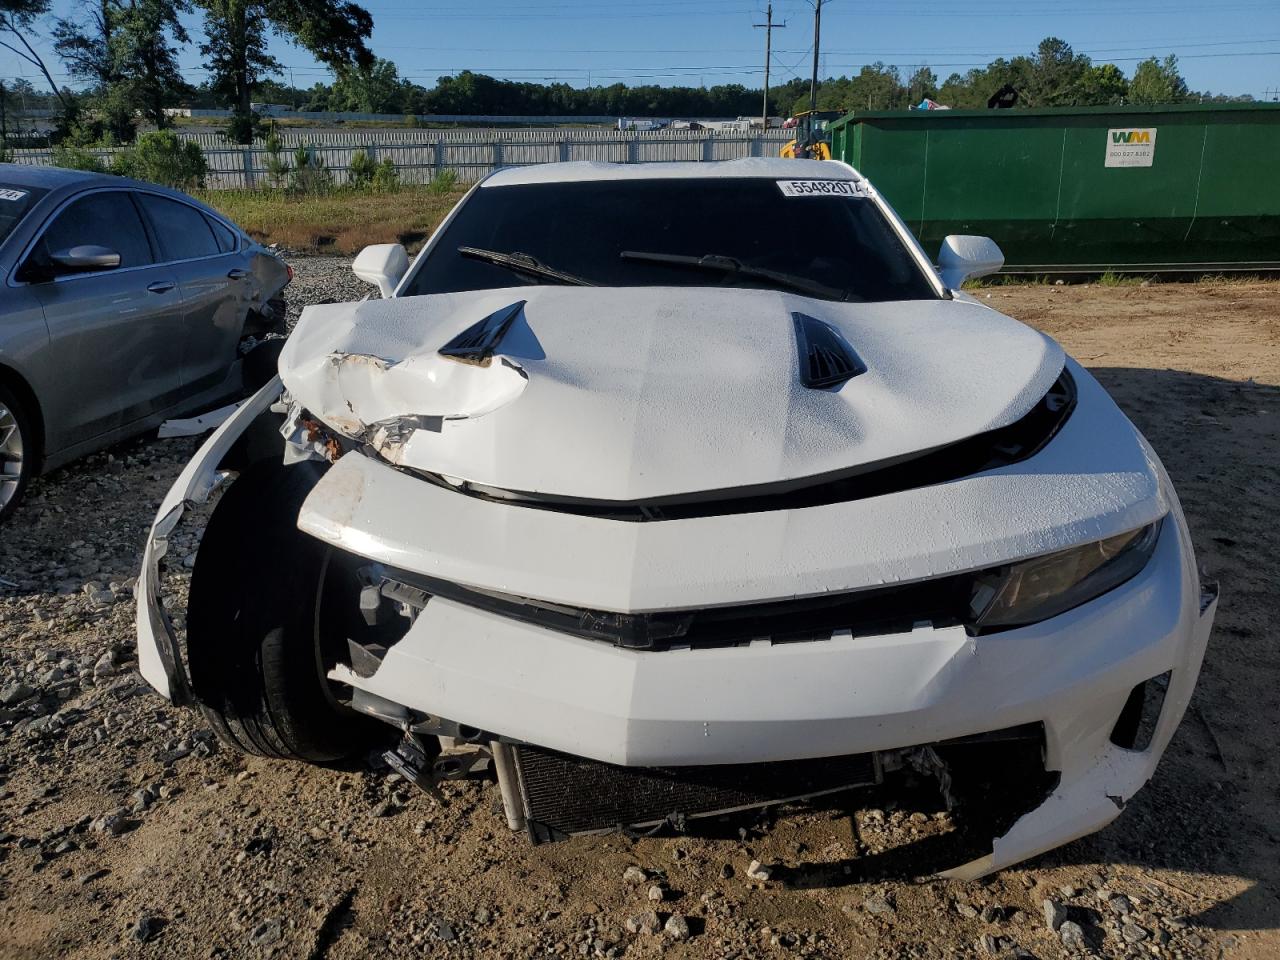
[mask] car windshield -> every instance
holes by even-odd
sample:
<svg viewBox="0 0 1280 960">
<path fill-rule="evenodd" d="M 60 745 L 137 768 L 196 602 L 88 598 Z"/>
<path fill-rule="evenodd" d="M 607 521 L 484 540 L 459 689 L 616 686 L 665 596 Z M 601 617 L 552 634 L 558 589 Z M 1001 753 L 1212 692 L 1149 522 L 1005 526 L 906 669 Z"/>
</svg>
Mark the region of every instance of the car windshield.
<svg viewBox="0 0 1280 960">
<path fill-rule="evenodd" d="M 800 192 L 786 186 L 795 182 L 759 178 L 658 179 L 567 182 L 481 187 L 462 204 L 400 295 L 411 296 L 557 282 L 554 271 L 595 286 L 717 286 L 777 289 L 825 299 L 856 302 L 938 299 L 938 292 L 873 201 L 861 196 Z"/>
<path fill-rule="evenodd" d="M 4 242 L 26 215 L 31 208 L 47 191 L 43 189 L 0 183 L 0 243 Z"/>
</svg>

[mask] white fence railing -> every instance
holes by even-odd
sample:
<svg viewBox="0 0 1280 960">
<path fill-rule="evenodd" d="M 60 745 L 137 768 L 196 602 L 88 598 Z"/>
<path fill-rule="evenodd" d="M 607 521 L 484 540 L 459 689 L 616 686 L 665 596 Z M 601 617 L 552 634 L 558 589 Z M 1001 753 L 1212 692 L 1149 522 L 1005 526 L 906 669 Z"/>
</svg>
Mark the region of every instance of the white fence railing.
<svg viewBox="0 0 1280 960">
<path fill-rule="evenodd" d="M 366 133 L 338 135 L 353 138 L 349 143 L 288 143 L 280 156 L 292 163 L 292 149 L 301 145 L 330 171 L 336 184 L 346 184 L 353 155 L 363 150 L 375 161 L 391 160 L 404 184 L 424 184 L 443 171 L 453 171 L 461 183 L 472 183 L 498 168 L 562 161 L 587 160 L 627 163 L 670 161 L 711 161 L 775 155 L 791 135 L 788 131 L 753 132 L 671 131 L 640 132 L 551 130 L 547 131 L 491 131 L 460 131 L 424 138 L 420 130 L 415 142 L 382 142 Z M 262 146 L 231 147 L 201 145 L 209 167 L 206 186 L 211 189 L 250 189 L 275 185 L 268 172 L 269 152 Z M 51 165 L 52 150 L 15 150 L 15 162 L 33 165 Z M 90 150 L 109 166 L 116 149 Z"/>
</svg>

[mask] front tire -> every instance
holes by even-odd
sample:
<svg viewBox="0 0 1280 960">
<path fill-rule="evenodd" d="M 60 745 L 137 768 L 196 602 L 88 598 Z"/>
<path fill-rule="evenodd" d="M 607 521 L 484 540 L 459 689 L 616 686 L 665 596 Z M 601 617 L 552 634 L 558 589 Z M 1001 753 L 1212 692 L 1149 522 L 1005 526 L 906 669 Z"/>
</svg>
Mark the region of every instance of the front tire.
<svg viewBox="0 0 1280 960">
<path fill-rule="evenodd" d="M 286 467 L 270 462 L 251 465 L 226 491 L 207 525 L 193 571 L 188 609 L 187 643 L 193 690 L 205 716 L 222 742 L 243 753 L 311 762 L 331 762 L 361 752 L 371 744 L 377 725 L 337 702 L 325 673 L 344 654 L 342 636 L 324 628 L 318 613 L 320 595 L 328 567 L 328 547 L 296 529 L 298 510 L 322 472 L 318 464 L 306 462 Z"/>
<path fill-rule="evenodd" d="M 0 384 L 0 521 L 4 520 L 17 506 L 33 473 L 36 457 L 33 429 L 29 414 L 15 396 L 4 385 Z"/>
</svg>

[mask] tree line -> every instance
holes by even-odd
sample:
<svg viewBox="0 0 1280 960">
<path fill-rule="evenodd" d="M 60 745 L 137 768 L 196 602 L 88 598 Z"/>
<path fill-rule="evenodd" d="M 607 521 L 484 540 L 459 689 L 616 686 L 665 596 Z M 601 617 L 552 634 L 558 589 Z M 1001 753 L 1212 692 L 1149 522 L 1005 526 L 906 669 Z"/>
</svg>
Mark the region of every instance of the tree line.
<svg viewBox="0 0 1280 960">
<path fill-rule="evenodd" d="M 43 94 L 27 81 L 0 87 L 0 137 L 10 111 L 45 102 L 58 112 L 57 139 L 80 144 L 131 143 L 141 122 L 163 129 L 173 122 L 166 109 L 177 106 L 231 108 L 227 139 L 247 144 L 262 128 L 251 107 L 254 102 L 285 104 L 304 110 L 416 115 L 726 117 L 759 115 L 763 91 L 738 84 L 695 87 L 614 84 L 581 88 L 564 83 L 518 82 L 465 71 L 426 87 L 401 76 L 394 62 L 374 56 L 368 45 L 373 23 L 369 12 L 350 0 L 85 0 L 73 17 L 53 17 L 50 0 L 0 0 L 0 44 L 35 68 L 48 84 Z M 1015 89 L 1018 107 L 1142 104 L 1253 99 L 1190 91 L 1173 56 L 1145 59 L 1128 75 L 1113 63 L 1096 63 L 1059 38 L 1043 39 L 1035 51 L 940 79 L 928 65 L 907 72 L 882 62 L 863 66 L 856 74 L 822 80 L 816 93 L 819 110 L 896 110 L 931 99 L 955 108 L 984 108 L 997 91 Z M 308 51 L 334 74 L 333 81 L 299 89 L 280 83 L 281 65 L 268 53 L 268 35 L 280 35 Z M 783 117 L 809 108 L 809 82 L 796 78 L 770 89 L 769 114 Z M 184 78 L 179 58 L 183 49 L 196 44 L 206 64 L 209 78 L 197 86 Z M 38 34 L 48 36 L 64 70 L 78 86 L 59 85 L 35 48 Z M 199 13 L 202 37 L 192 38 L 179 15 Z"/>
<path fill-rule="evenodd" d="M 89 143 L 128 143 L 136 134 L 138 117 L 161 129 L 172 122 L 165 109 L 202 95 L 211 96 L 234 111 L 227 133 L 234 142 L 249 142 L 257 125 L 251 107 L 255 87 L 280 71 L 282 65 L 269 54 L 267 40 L 273 32 L 305 49 L 337 74 L 371 70 L 375 60 L 367 44 L 374 23 L 368 11 L 350 0 L 82 0 L 74 16 L 57 18 L 51 14 L 52 0 L 0 0 L 0 44 L 39 72 L 47 82 L 59 117 L 59 136 Z M 50 68 L 36 50 L 36 36 L 46 33 L 67 74 L 81 86 L 79 92 L 55 82 Z M 200 89 L 190 84 L 181 71 L 180 51 L 196 42 L 210 76 Z M 201 17 L 201 40 L 192 40 L 179 17 L 196 11 Z"/>
<path fill-rule="evenodd" d="M 454 114 L 587 116 L 710 117 L 757 116 L 762 110 L 762 91 L 736 83 L 705 88 L 613 85 L 576 88 L 564 83 L 545 84 L 502 80 L 468 71 L 442 78 L 430 89 L 400 77 L 393 62 L 379 58 L 369 70 L 345 70 L 330 84 L 318 83 L 303 91 L 269 82 L 260 87 L 264 100 L 313 111 L 347 111 L 392 114 Z M 894 110 L 916 105 L 927 98 L 955 108 L 985 108 L 992 95 L 1009 85 L 1018 92 L 1019 107 L 1108 105 L 1251 100 L 1250 96 L 1237 97 L 1190 91 L 1178 68 L 1176 57 L 1150 58 L 1136 65 L 1131 78 L 1112 63 L 1097 64 L 1058 38 L 1045 38 L 1031 55 L 995 60 L 983 68 L 952 74 L 941 81 L 927 65 L 906 73 L 891 65 L 876 63 L 862 67 L 858 74 L 822 80 L 817 89 L 817 107 L 821 110 Z M 810 107 L 810 83 L 804 79 L 793 79 L 770 90 L 769 113 L 787 117 Z"/>
</svg>

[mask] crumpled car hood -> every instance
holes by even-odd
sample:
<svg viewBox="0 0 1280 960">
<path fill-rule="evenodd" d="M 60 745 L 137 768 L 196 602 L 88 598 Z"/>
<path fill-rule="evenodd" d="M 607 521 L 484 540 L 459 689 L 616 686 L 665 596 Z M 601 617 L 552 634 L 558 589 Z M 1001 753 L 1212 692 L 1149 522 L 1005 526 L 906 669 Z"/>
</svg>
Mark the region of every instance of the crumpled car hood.
<svg viewBox="0 0 1280 960">
<path fill-rule="evenodd" d="M 389 462 L 505 490 L 599 501 L 636 501 L 783 483 L 893 461 L 1010 424 L 1030 410 L 1052 385 L 1064 365 L 1062 349 L 1049 338 L 981 305 L 954 300 L 864 304 L 833 303 L 780 292 L 723 288 L 602 288 L 538 286 L 307 307 L 280 357 L 280 376 L 294 401 L 335 430 L 371 443 Z M 816 318 L 840 333 L 867 368 L 838 387 L 817 390 L 802 384 L 793 311 Z M 485 366 L 441 356 L 438 350 L 482 319 L 520 300 L 526 301 Z"/>
</svg>

